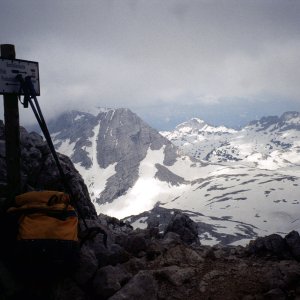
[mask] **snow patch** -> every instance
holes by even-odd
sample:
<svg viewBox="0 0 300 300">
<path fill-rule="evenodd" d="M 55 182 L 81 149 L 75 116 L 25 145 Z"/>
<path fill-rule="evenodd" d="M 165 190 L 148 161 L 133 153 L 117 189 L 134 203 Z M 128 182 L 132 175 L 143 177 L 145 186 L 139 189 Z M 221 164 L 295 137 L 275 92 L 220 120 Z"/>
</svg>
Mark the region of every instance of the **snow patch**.
<svg viewBox="0 0 300 300">
<path fill-rule="evenodd" d="M 77 115 L 74 119 L 74 121 L 77 121 L 83 118 L 85 116 L 83 115 Z"/>
<path fill-rule="evenodd" d="M 96 200 L 104 189 L 108 179 L 115 174 L 115 169 L 116 163 L 110 165 L 105 169 L 100 167 L 97 160 L 97 140 L 99 133 L 100 127 L 100 123 L 94 127 L 93 132 L 93 136 L 88 140 L 91 142 L 91 146 L 86 148 L 88 155 L 92 162 L 92 166 L 88 169 L 87 169 L 79 164 L 74 164 L 84 179 L 87 186 L 91 194 L 91 198 L 94 204 Z"/>
<path fill-rule="evenodd" d="M 155 164 L 158 163 L 163 164 L 164 156 L 164 146 L 160 150 L 154 150 L 148 149 L 147 154 L 143 161 L 140 163 L 139 172 L 139 178 L 133 187 L 125 194 L 116 199 L 111 203 L 106 203 L 102 205 L 98 205 L 96 209 L 103 213 L 120 219 L 132 215 L 136 215 L 152 209 L 157 202 L 163 200 L 168 202 L 182 194 L 183 190 L 185 189 L 185 185 L 180 185 L 175 187 L 171 187 L 166 183 L 154 178 L 157 171 Z"/>
<path fill-rule="evenodd" d="M 70 139 L 65 139 L 67 140 L 64 140 L 58 148 L 57 151 L 58 152 L 70 157 L 74 153 L 74 149 L 75 143 L 70 143 Z"/>
<path fill-rule="evenodd" d="M 146 229 L 148 224 L 147 225 L 146 220 L 149 218 L 147 217 L 141 217 L 141 218 L 132 223 L 131 226 L 135 229 L 139 228 L 142 229 Z"/>
</svg>

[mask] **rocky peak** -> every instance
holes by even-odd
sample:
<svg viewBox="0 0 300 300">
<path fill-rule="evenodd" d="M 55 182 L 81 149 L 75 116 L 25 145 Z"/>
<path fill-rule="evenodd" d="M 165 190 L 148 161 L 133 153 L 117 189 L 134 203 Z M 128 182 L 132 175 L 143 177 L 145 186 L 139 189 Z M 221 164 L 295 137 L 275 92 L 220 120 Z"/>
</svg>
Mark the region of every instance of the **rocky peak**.
<svg viewBox="0 0 300 300">
<path fill-rule="evenodd" d="M 105 168 L 112 164 L 116 163 L 115 170 L 117 171 L 113 176 L 109 178 L 104 191 L 102 192 L 101 197 L 98 201 L 102 203 L 109 202 L 123 194 L 137 181 L 139 173 L 138 172 L 140 163 L 146 156 L 148 150 L 158 150 L 164 147 L 165 158 L 164 159 L 164 164 L 171 165 L 175 162 L 177 155 L 177 150 L 170 142 L 147 124 L 135 114 L 128 109 L 113 109 L 99 114 L 97 118 L 99 123 L 97 148 L 97 160 L 101 168 Z"/>
<path fill-rule="evenodd" d="M 259 130 L 264 130 L 268 128 L 272 125 L 277 124 L 279 120 L 279 117 L 277 116 L 266 116 L 268 117 L 263 117 L 259 120 L 257 120 L 251 121 L 247 127 L 253 127 Z"/>
<path fill-rule="evenodd" d="M 291 122 L 299 124 L 300 122 L 300 113 L 295 111 L 291 111 L 283 113 L 281 117 L 280 116 L 280 121 Z"/>
<path fill-rule="evenodd" d="M 279 131 L 283 131 L 287 130 L 292 129 L 300 130 L 300 114 L 299 112 L 291 111 L 292 112 L 287 112 L 283 113 L 280 117 L 276 116 L 271 116 L 263 117 L 259 120 L 255 120 L 249 123 L 248 128 L 254 127 L 253 128 L 257 131 L 261 131 L 269 129 L 273 131 L 275 130 Z"/>
<path fill-rule="evenodd" d="M 192 119 L 186 122 L 182 123 L 177 126 L 173 132 L 178 132 L 179 135 L 196 134 L 201 134 L 205 135 L 210 134 L 217 134 L 215 135 L 224 134 L 230 134 L 236 132 L 236 130 L 222 126 L 213 126 L 208 124 L 204 121 L 198 118 L 192 118 Z M 171 133 L 168 132 L 163 135 L 167 135 Z"/>
<path fill-rule="evenodd" d="M 177 155 L 176 147 L 168 140 L 162 136 L 131 111 L 125 108 L 120 108 L 116 109 L 106 109 L 102 110 L 96 109 L 97 115 L 75 111 L 65 113 L 56 120 L 54 120 L 49 124 L 49 128 L 52 134 L 56 148 L 60 151 L 70 156 L 73 162 L 78 166 L 80 171 L 88 174 L 87 183 L 91 188 L 91 193 L 96 201 L 100 203 L 111 202 L 116 198 L 124 194 L 134 185 L 138 178 L 139 174 L 139 168 L 141 161 L 143 161 L 150 150 L 158 150 L 163 149 L 164 155 L 163 165 L 171 165 L 176 161 Z M 112 170 L 105 179 L 101 178 L 101 171 L 108 168 L 109 166 Z M 107 182 L 102 185 L 101 180 Z"/>
<path fill-rule="evenodd" d="M 279 123 L 279 127 L 281 130 L 282 131 L 291 130 L 289 129 L 299 130 L 300 132 L 300 114 L 299 112 L 291 111 L 292 112 L 287 112 L 283 114 L 280 118 Z"/>
<path fill-rule="evenodd" d="M 204 121 L 198 118 L 192 118 L 192 119 L 186 122 L 184 122 L 176 126 L 175 130 L 187 133 L 192 133 L 193 131 L 197 131 L 202 129 L 203 127 L 207 125 Z"/>
<path fill-rule="evenodd" d="M 104 168 L 113 163 L 127 160 L 139 162 L 145 157 L 148 149 L 154 150 L 158 150 L 165 146 L 168 148 L 173 148 L 170 142 L 159 134 L 156 130 L 152 128 L 134 113 L 128 109 L 121 108 L 107 111 L 98 115 L 100 127 L 98 135 L 98 139 L 99 143 L 97 145 L 98 161 L 100 166 Z"/>
<path fill-rule="evenodd" d="M 48 124 L 49 131 L 54 134 L 56 139 L 62 139 L 60 140 L 70 139 L 70 142 L 74 142 L 80 140 L 81 142 L 83 137 L 88 137 L 92 136 L 92 129 L 96 122 L 95 116 L 89 113 L 80 112 L 72 110 L 72 111 L 63 113 L 55 119 L 50 121 Z"/>
</svg>

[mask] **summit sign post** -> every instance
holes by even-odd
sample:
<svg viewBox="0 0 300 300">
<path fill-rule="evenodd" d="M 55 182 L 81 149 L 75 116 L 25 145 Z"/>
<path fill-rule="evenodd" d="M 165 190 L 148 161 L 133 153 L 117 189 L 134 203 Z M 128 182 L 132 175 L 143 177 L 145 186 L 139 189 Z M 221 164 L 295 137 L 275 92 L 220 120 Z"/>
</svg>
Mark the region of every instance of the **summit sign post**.
<svg viewBox="0 0 300 300">
<path fill-rule="evenodd" d="M 24 78 L 30 76 L 32 82 L 37 95 L 38 96 L 40 95 L 39 72 L 39 67 L 37 62 L 15 59 L 5 59 L 1 57 L 0 60 L 0 94 L 16 94 L 21 95 L 20 90 L 20 82 L 16 79 L 17 75 L 21 74 Z"/>
<path fill-rule="evenodd" d="M 6 159 L 7 181 L 7 186 L 3 187 L 7 200 L 7 205 L 13 203 L 14 196 L 19 194 L 21 191 L 21 165 L 20 158 L 21 154 L 20 147 L 20 140 L 19 119 L 18 98 L 17 93 L 4 93 L 3 100 L 4 98 L 4 111 L 5 133 L 5 147 Z M 6 59 L 12 60 L 16 58 L 15 48 L 14 45 L 6 44 L 0 45 L 1 53 L 1 58 Z M 5 83 L 2 85 L 6 85 Z"/>
<path fill-rule="evenodd" d="M 15 46 L 10 44 L 1 44 L 0 47 L 1 52 L 0 61 L 0 96 L 2 93 L 4 101 L 5 140 L 6 163 L 7 175 L 7 186 L 0 186 L 1 195 L 5 193 L 8 200 L 8 205 L 12 202 L 15 196 L 21 193 L 21 161 L 19 119 L 18 96 L 23 94 L 20 88 L 21 84 L 17 78 L 20 74 L 23 78 L 30 77 L 37 95 L 40 95 L 39 74 L 38 62 L 27 61 L 16 59 Z"/>
</svg>

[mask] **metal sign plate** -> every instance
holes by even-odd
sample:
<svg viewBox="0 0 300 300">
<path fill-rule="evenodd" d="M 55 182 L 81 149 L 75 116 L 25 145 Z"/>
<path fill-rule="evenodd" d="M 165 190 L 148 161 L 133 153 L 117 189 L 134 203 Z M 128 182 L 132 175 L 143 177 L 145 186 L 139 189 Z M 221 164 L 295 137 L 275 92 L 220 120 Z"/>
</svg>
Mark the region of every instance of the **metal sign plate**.
<svg viewBox="0 0 300 300">
<path fill-rule="evenodd" d="M 23 93 L 20 93 L 20 84 L 15 77 L 20 74 L 25 78 L 26 76 L 30 76 L 37 95 L 40 96 L 40 90 L 39 69 L 38 62 L 29 61 L 16 59 L 13 60 L 0 58 L 0 94 L 16 94 L 23 95 Z"/>
</svg>

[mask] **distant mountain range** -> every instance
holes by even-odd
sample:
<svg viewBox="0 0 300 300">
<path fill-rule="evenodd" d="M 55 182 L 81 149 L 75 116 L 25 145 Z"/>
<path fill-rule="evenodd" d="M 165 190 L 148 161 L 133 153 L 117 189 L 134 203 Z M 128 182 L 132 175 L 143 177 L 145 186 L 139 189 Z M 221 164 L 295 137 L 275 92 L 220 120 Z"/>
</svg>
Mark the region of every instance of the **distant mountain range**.
<svg viewBox="0 0 300 300">
<path fill-rule="evenodd" d="M 213 163 L 229 163 L 238 162 L 248 166 L 252 166 L 264 169 L 274 170 L 295 165 L 300 164 L 299 148 L 300 144 L 300 114 L 297 112 L 286 112 L 280 117 L 275 116 L 269 117 L 265 117 L 257 121 L 253 121 L 247 126 L 238 131 L 224 127 L 215 127 L 207 125 L 204 121 L 195 118 L 179 125 L 171 132 L 163 132 L 161 133 L 180 149 L 181 153 L 187 155 L 206 161 Z"/>
<path fill-rule="evenodd" d="M 213 244 L 220 242 L 224 244 L 236 243 L 243 244 L 254 237 L 274 233 L 286 233 L 292 230 L 300 230 L 300 219 L 298 214 L 300 201 L 299 187 L 300 183 L 300 114 L 296 112 L 285 113 L 280 117 L 265 117 L 258 121 L 254 121 L 239 131 L 223 127 L 210 126 L 203 121 L 195 118 L 179 125 L 171 132 L 156 132 L 129 109 L 116 109 L 98 110 L 96 114 L 74 111 L 68 112 L 49 123 L 49 128 L 58 151 L 69 156 L 85 180 L 97 211 L 120 218 L 125 218 L 136 227 L 146 227 L 148 222 L 157 222 L 163 225 L 176 209 L 184 211 L 199 225 L 199 233 L 202 243 Z"/>
</svg>

